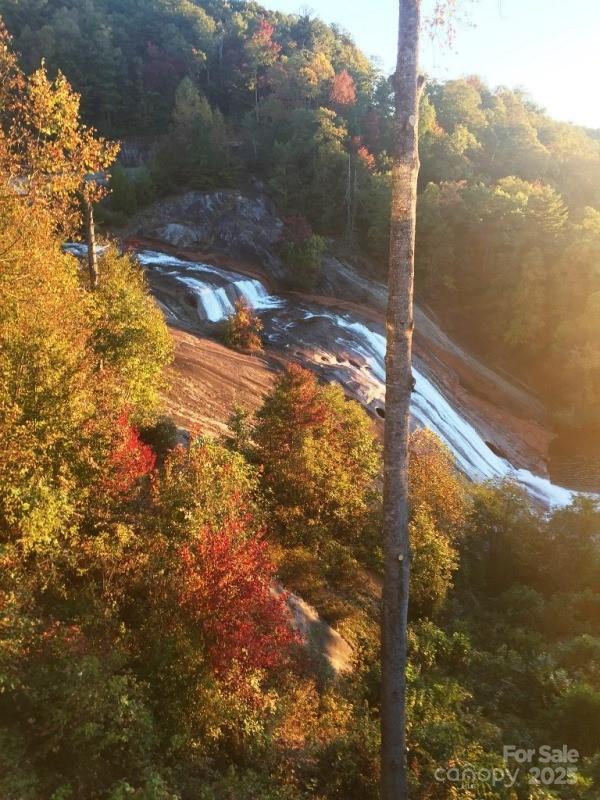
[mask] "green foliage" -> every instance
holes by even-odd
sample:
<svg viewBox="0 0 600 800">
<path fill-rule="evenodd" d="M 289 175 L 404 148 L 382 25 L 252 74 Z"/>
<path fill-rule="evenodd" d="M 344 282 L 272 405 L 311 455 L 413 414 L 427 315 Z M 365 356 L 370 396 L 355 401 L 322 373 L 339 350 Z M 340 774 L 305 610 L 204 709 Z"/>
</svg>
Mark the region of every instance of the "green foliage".
<svg viewBox="0 0 600 800">
<path fill-rule="evenodd" d="M 484 357 L 522 375 L 546 394 L 549 403 L 564 420 L 581 425 L 595 425 L 594 408 L 600 395 L 596 352 L 597 330 L 593 299 L 598 287 L 593 253 L 597 247 L 594 212 L 585 210 L 582 223 L 569 220 L 563 200 L 551 186 L 505 177 L 491 186 L 457 183 L 430 184 L 421 196 L 417 270 L 426 298 L 437 307 L 441 279 L 445 289 L 442 313 L 452 332 L 471 341 Z M 439 263 L 445 264 L 440 277 Z"/>
<path fill-rule="evenodd" d="M 219 526 L 240 521 L 250 513 L 258 511 L 254 498 L 257 482 L 256 474 L 240 455 L 211 440 L 195 437 L 188 448 L 179 447 L 172 452 L 165 465 L 161 480 L 155 488 L 155 505 L 158 513 L 164 520 L 171 535 L 180 538 L 191 531 L 208 525 Z"/>
<path fill-rule="evenodd" d="M 426 121 L 421 130 L 421 197 L 419 207 L 417 273 L 424 296 L 441 314 L 447 328 L 470 343 L 485 358 L 518 374 L 539 391 L 562 423 L 593 428 L 598 424 L 593 410 L 600 396 L 598 361 L 595 343 L 599 337 L 592 301 L 598 289 L 594 252 L 594 212 L 585 206 L 598 206 L 598 195 L 589 188 L 589 176 L 600 172 L 599 143 L 580 129 L 552 121 L 517 93 L 503 89 L 493 93 L 475 79 L 431 86 L 426 107 Z"/>
<path fill-rule="evenodd" d="M 102 402 L 103 377 L 96 374 L 97 364 L 88 344 L 92 333 L 88 323 L 91 310 L 89 294 L 82 292 L 75 259 L 62 254 L 53 236 L 51 222 L 36 208 L 28 208 L 22 200 L 4 203 L 0 215 L 0 245 L 5 253 L 0 279 L 0 528 L 2 539 L 20 539 L 26 549 L 53 548 L 71 515 L 75 498 L 86 482 L 98 474 L 93 460 L 109 450 L 109 434 L 95 413 Z"/>
<path fill-rule="evenodd" d="M 388 254 L 390 161 L 393 138 L 392 86 L 343 33 L 316 18 L 272 12 L 258 6 L 152 0 L 142 6 L 134 0 L 91 0 L 82 9 L 64 1 L 0 0 L 0 8 L 28 67 L 34 68 L 43 54 L 52 70 L 60 68 L 82 93 L 85 117 L 102 131 L 145 138 L 155 143 L 148 171 L 136 175 L 117 166 L 113 172 L 114 197 L 100 212 L 116 226 L 153 197 L 152 181 L 162 194 L 186 187 L 205 189 L 238 184 L 245 174 L 259 175 L 284 216 L 302 214 L 316 230 L 311 242 L 286 242 L 282 249 L 296 288 L 311 290 L 319 276 L 323 235 L 342 236 L 373 257 L 383 277 Z M 476 77 L 428 84 L 421 106 L 417 290 L 438 313 L 445 327 L 487 359 L 532 385 L 562 426 L 596 428 L 600 389 L 597 250 L 600 173 L 600 139 L 592 132 L 551 119 L 519 90 L 491 89 Z"/>
<path fill-rule="evenodd" d="M 439 535 L 435 523 L 424 509 L 420 508 L 413 515 L 410 528 L 411 554 L 411 613 L 415 615 L 432 614 L 443 602 L 451 585 L 452 577 L 457 567 L 457 554 L 448 539 Z"/>
<path fill-rule="evenodd" d="M 227 184 L 232 179 L 234 169 L 229 157 L 227 137 L 223 115 L 218 109 L 213 110 L 205 96 L 201 96 L 190 79 L 186 77 L 180 83 L 176 92 L 171 125 L 167 135 L 160 140 L 155 153 L 152 167 L 156 183 L 164 193 L 181 186 L 208 189 Z"/>
<path fill-rule="evenodd" d="M 323 237 L 312 234 L 302 242 L 288 241 L 284 242 L 281 249 L 283 259 L 291 271 L 289 282 L 293 289 L 311 290 L 317 285 L 321 276 L 322 266 L 322 257 L 324 252 L 325 244 Z"/>
<path fill-rule="evenodd" d="M 118 163 L 111 169 L 110 184 L 110 193 L 108 204 L 110 211 L 127 218 L 139 209 L 151 203 L 156 197 L 156 188 L 149 170 L 144 167 L 134 170 L 127 170 Z"/>
<path fill-rule="evenodd" d="M 1 162 L 4 201 L 0 209 L 0 605 L 0 795 L 10 800 L 230 798 L 356 800 L 378 796 L 379 449 L 370 421 L 359 406 L 296 367 L 281 377 L 253 422 L 238 410 L 225 444 L 192 434 L 190 448 L 175 447 L 175 428 L 159 416 L 163 369 L 170 351 L 167 332 L 136 265 L 111 250 L 101 258 L 99 291 L 88 293 L 77 261 L 62 253 L 54 235 L 60 210 L 14 195 Z M 25 62 L 61 67 L 82 91 L 86 117 L 107 131 L 159 137 L 149 169 L 112 171 L 113 195 L 105 209 L 123 218 L 153 199 L 155 190 L 215 186 L 235 180 L 240 162 L 261 176 L 286 215 L 303 215 L 318 232 L 284 242 L 284 257 L 307 289 L 320 270 L 323 234 L 340 234 L 355 210 L 358 244 L 384 263 L 387 246 L 391 125 L 390 82 L 378 75 L 346 35 L 314 18 L 271 13 L 253 4 L 100 0 L 74 5 L 57 0 L 0 0 Z M 411 539 L 413 558 L 409 686 L 409 759 L 414 796 L 474 798 L 474 790 L 437 781 L 439 766 L 501 767 L 501 744 L 576 746 L 583 755 L 576 787 L 518 787 L 513 797 L 595 800 L 599 780 L 600 514 L 596 500 L 581 497 L 566 509 L 543 516 L 514 485 L 465 488 L 447 452 L 430 433 L 417 433 L 411 441 Z M 599 299 L 599 138 L 547 118 L 518 92 L 489 90 L 475 78 L 430 86 L 422 104 L 418 264 L 419 289 L 455 332 L 544 391 L 562 422 L 597 424 Z M 235 615 L 238 598 L 270 600 L 270 568 L 251 579 L 254 567 L 268 565 L 266 547 L 256 536 L 263 528 L 285 584 L 308 600 L 353 645 L 352 672 L 335 678 L 311 657 L 273 669 L 242 670 L 256 641 L 248 614 Z M 136 470 L 141 446 L 130 417 L 158 455 L 158 471 Z M 76 123 L 76 108 L 61 79 L 55 85 Z M 484 785 L 476 796 L 509 797 Z M 127 490 L 113 489 L 123 470 Z M 42 99 L 49 85 L 37 76 Z"/>
<path fill-rule="evenodd" d="M 146 684 L 133 671 L 123 640 L 124 630 L 111 617 L 122 600 L 123 579 L 136 538 L 128 527 L 113 521 L 121 512 L 119 500 L 109 500 L 108 482 L 114 478 L 121 436 L 119 419 L 126 414 L 138 380 L 129 348 L 129 336 L 111 338 L 107 333 L 123 311 L 108 274 L 102 298 L 85 290 L 77 260 L 61 252 L 45 208 L 16 197 L 4 204 L 0 224 L 0 242 L 6 253 L 0 282 L 1 380 L 0 411 L 1 449 L 0 532 L 3 566 L 0 595 L 5 616 L 0 645 L 0 714 L 3 724 L 2 796 L 20 798 L 108 796 L 125 771 L 135 787 L 141 786 L 156 761 L 157 737 Z M 132 273 L 131 299 L 126 312 L 139 322 L 149 311 L 143 305 L 150 302 Z M 144 366 L 146 379 L 155 384 L 165 358 Z M 130 264 L 111 255 L 106 263 L 127 272 Z M 104 305 L 111 297 L 114 308 L 110 327 Z M 165 324 L 158 316 L 154 321 L 158 343 Z M 13 756 L 23 765 L 6 763 Z"/>
<path fill-rule="evenodd" d="M 135 188 L 134 184 L 130 179 L 126 170 L 120 164 L 116 164 L 111 171 L 110 182 L 110 204 L 112 209 L 127 216 L 131 215 L 137 210 L 137 202 Z"/>
<path fill-rule="evenodd" d="M 163 373 L 166 363 L 170 360 L 172 348 L 170 338 L 161 313 L 148 291 L 142 271 L 138 264 L 128 256 L 117 256 L 112 250 L 102 257 L 100 266 L 101 276 L 100 284 L 92 299 L 95 324 L 93 335 L 93 346 L 104 367 L 114 374 L 117 388 L 122 394 L 122 402 L 130 408 L 133 421 L 137 424 L 148 424 L 155 421 L 160 402 L 160 395 L 164 380 Z"/>
<path fill-rule="evenodd" d="M 597 752 L 600 735 L 600 690 L 588 684 L 582 683 L 572 685 L 560 698 L 554 712 L 555 716 L 556 736 L 565 738 L 583 755 L 591 755 Z"/>
<path fill-rule="evenodd" d="M 451 587 L 453 576 L 458 566 L 457 543 L 462 537 L 467 515 L 467 497 L 464 484 L 456 470 L 451 454 L 434 434 L 426 430 L 417 430 L 411 435 L 410 444 L 411 458 L 409 474 L 409 486 L 411 510 L 410 531 L 411 557 L 411 617 L 432 616 L 442 606 Z"/>
<path fill-rule="evenodd" d="M 176 447 L 178 439 L 178 429 L 176 424 L 168 417 L 162 417 L 153 425 L 140 429 L 140 436 L 143 442 L 150 445 L 157 458 L 158 462 L 162 465 L 170 452 Z"/>
<path fill-rule="evenodd" d="M 319 542 L 331 538 L 344 542 L 361 542 L 368 534 L 372 521 L 375 479 L 380 469 L 379 450 L 369 419 L 357 403 L 346 400 L 341 387 L 332 384 L 320 387 L 313 373 L 291 365 L 280 378 L 257 415 L 258 421 L 254 433 L 256 448 L 255 457 L 262 467 L 261 480 L 264 489 L 274 500 L 272 512 L 277 533 L 286 541 L 312 543 L 317 547 Z"/>
</svg>

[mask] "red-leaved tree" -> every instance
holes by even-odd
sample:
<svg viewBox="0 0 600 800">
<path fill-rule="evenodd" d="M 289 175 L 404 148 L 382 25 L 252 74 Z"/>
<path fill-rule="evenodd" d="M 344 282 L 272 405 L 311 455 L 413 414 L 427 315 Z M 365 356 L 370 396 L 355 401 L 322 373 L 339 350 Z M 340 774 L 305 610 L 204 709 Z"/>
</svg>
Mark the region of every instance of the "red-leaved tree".
<svg viewBox="0 0 600 800">
<path fill-rule="evenodd" d="M 227 522 L 220 530 L 203 529 L 195 544 L 186 544 L 180 549 L 181 569 L 180 604 L 200 627 L 210 662 L 216 673 L 225 678 L 232 674 L 247 673 L 257 669 L 273 669 L 285 663 L 292 645 L 300 642 L 299 636 L 290 625 L 290 617 L 284 594 L 276 594 L 274 590 L 274 566 L 268 556 L 266 542 L 257 536 L 248 536 L 244 521 Z"/>
<path fill-rule="evenodd" d="M 110 495 L 123 495 L 129 493 L 140 480 L 151 473 L 155 466 L 156 460 L 155 454 L 150 446 L 142 442 L 135 427 L 131 425 L 128 414 L 124 412 L 118 419 L 114 445 L 109 460 L 109 472 L 103 483 L 104 490 Z"/>
<path fill-rule="evenodd" d="M 376 163 L 374 155 L 370 153 L 368 149 L 365 145 L 360 145 L 357 150 L 357 157 L 360 162 L 367 170 L 372 171 L 375 169 Z"/>
<path fill-rule="evenodd" d="M 351 106 L 355 104 L 357 97 L 355 83 L 349 72 L 345 68 L 341 72 L 337 73 L 333 79 L 330 94 L 330 102 L 338 106 Z"/>
</svg>

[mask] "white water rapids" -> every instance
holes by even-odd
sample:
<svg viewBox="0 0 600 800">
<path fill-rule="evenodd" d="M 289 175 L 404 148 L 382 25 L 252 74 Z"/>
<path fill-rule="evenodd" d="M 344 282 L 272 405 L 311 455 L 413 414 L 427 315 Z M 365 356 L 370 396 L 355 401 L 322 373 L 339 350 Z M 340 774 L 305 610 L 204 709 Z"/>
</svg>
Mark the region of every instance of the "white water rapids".
<svg viewBox="0 0 600 800">
<path fill-rule="evenodd" d="M 182 260 L 159 252 L 144 250 L 136 254 L 141 264 L 182 286 L 193 295 L 199 319 L 213 323 L 223 320 L 233 312 L 236 299 L 242 298 L 262 316 L 269 340 L 281 342 L 306 323 L 326 324 L 331 346 L 342 343 L 351 360 L 346 363 L 340 361 L 339 356 L 331 355 L 331 362 L 347 367 L 349 379 L 359 371 L 363 382 L 366 374 L 374 395 L 383 403 L 385 385 L 385 337 L 375 326 L 362 320 L 354 313 L 339 313 L 303 303 L 294 309 L 295 317 L 290 313 L 291 303 L 270 294 L 261 282 L 234 272 L 209 265 Z M 414 422 L 435 432 L 450 449 L 460 470 L 474 481 L 511 478 L 523 486 L 531 496 L 549 508 L 568 505 L 574 497 L 574 493 L 524 469 L 518 469 L 492 451 L 474 427 L 452 407 L 449 401 L 423 370 L 413 366 L 415 385 L 411 402 L 411 414 Z M 84 254 L 80 246 L 67 245 L 66 249 L 78 256 Z M 323 362 L 328 358 L 321 340 L 315 347 L 321 351 Z M 300 335 L 305 343 L 312 343 L 304 327 Z"/>
</svg>

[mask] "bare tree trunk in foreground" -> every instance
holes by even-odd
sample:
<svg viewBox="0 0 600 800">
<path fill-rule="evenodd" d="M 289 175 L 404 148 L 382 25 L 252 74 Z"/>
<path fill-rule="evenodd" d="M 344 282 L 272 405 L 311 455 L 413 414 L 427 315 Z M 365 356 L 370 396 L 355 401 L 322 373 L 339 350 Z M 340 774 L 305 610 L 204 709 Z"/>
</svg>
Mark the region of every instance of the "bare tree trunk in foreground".
<svg viewBox="0 0 600 800">
<path fill-rule="evenodd" d="M 85 196 L 83 200 L 84 210 L 84 227 L 87 246 L 87 254 L 90 284 L 92 290 L 97 289 L 99 277 L 97 260 L 94 219 L 92 202 Z"/>
<path fill-rule="evenodd" d="M 389 271 L 389 292 L 387 318 L 386 405 L 384 444 L 384 578 L 381 631 L 382 639 L 381 778 L 382 800 L 406 800 L 408 793 L 406 747 L 406 694 L 407 626 L 410 568 L 408 489 L 409 404 L 413 385 L 411 362 L 413 323 L 413 290 L 417 180 L 419 167 L 418 150 L 418 113 L 423 80 L 418 74 L 418 60 L 421 0 L 399 0 L 399 29 L 397 67 L 394 80 L 396 110 L 393 160 Z"/>
</svg>

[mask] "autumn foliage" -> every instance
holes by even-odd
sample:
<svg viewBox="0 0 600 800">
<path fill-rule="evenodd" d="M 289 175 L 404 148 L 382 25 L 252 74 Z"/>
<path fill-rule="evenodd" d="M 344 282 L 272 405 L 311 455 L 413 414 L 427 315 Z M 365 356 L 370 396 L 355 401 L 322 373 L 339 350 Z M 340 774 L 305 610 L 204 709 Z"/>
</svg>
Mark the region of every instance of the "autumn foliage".
<svg viewBox="0 0 600 800">
<path fill-rule="evenodd" d="M 43 66 L 28 77 L 22 72 L 11 49 L 11 41 L 0 19 L 0 106 L 7 112 L 0 121 L 0 167 L 20 194 L 28 196 L 39 205 L 43 204 L 50 210 L 55 226 L 68 235 L 76 230 L 81 218 L 81 201 L 83 197 L 91 203 L 100 199 L 105 192 L 102 181 L 91 177 L 107 169 L 114 162 L 120 146 L 97 136 L 95 131 L 82 123 L 79 116 L 80 96 L 74 92 L 64 75 L 60 71 L 52 81 Z"/>
<path fill-rule="evenodd" d="M 291 288 L 307 290 L 313 289 L 321 274 L 322 260 L 325 244 L 323 237 L 316 235 L 307 219 L 302 215 L 294 215 L 284 219 L 284 226 L 280 242 L 281 253 L 284 260 L 291 271 L 290 282 Z"/>
<path fill-rule="evenodd" d="M 275 29 L 273 25 L 266 20 L 261 19 L 257 28 L 246 44 L 246 51 L 253 59 L 257 64 L 266 65 L 274 62 L 282 48 L 273 40 L 273 36 Z"/>
<path fill-rule="evenodd" d="M 438 437 L 427 429 L 417 429 L 410 438 L 411 465 L 409 475 L 409 491 L 411 507 L 415 509 L 426 507 L 439 526 L 443 528 L 446 535 L 453 541 L 464 527 L 466 511 L 468 504 L 466 486 L 459 476 L 451 453 L 440 441 Z"/>
<path fill-rule="evenodd" d="M 225 327 L 225 341 L 227 345 L 233 348 L 252 352 L 256 352 L 262 350 L 262 344 L 261 335 L 263 326 L 260 319 L 244 299 L 237 299 L 235 307 L 235 312 L 227 319 Z"/>
<path fill-rule="evenodd" d="M 340 387 L 336 385 L 321 385 L 314 374 L 293 363 L 279 379 L 258 415 L 258 423 L 254 432 L 257 458 L 262 466 L 261 480 L 268 491 L 274 493 L 277 503 L 274 513 L 283 536 L 290 539 L 317 543 L 322 536 L 344 539 L 360 539 L 369 522 L 372 494 L 379 467 L 379 448 L 368 418 L 358 404 L 346 400 Z"/>
<path fill-rule="evenodd" d="M 117 421 L 115 428 L 115 442 L 109 460 L 109 473 L 104 482 L 104 489 L 109 494 L 122 495 L 132 491 L 135 485 L 144 477 L 148 476 L 155 466 L 156 458 L 150 446 L 142 442 L 137 431 L 130 423 L 128 412 L 123 412 Z"/>
<path fill-rule="evenodd" d="M 228 523 L 217 531 L 206 528 L 200 532 L 197 541 L 183 545 L 180 551 L 181 565 L 180 605 L 201 629 L 210 662 L 218 674 L 225 676 L 234 671 L 246 672 L 258 669 L 272 669 L 285 663 L 291 645 L 300 641 L 290 626 L 290 615 L 285 602 L 285 595 L 277 595 L 274 590 L 274 567 L 269 559 L 266 542 L 257 536 L 248 536 L 242 521 Z"/>
<path fill-rule="evenodd" d="M 355 104 L 357 97 L 356 89 L 354 81 L 352 77 L 345 68 L 335 75 L 332 84 L 329 98 L 331 103 L 338 106 L 350 106 Z"/>
</svg>

